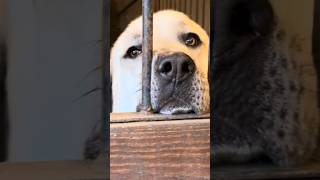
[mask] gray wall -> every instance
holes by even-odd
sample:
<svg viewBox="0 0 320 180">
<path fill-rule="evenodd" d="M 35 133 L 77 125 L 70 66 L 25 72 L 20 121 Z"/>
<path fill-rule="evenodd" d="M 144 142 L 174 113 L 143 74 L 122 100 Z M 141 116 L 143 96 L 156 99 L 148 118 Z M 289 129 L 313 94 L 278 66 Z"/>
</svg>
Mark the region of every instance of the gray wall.
<svg viewBox="0 0 320 180">
<path fill-rule="evenodd" d="M 7 38 L 8 44 L 8 92 L 10 127 L 9 161 L 64 160 L 82 158 L 83 144 L 95 122 L 100 119 L 101 105 L 100 91 L 74 101 L 84 93 L 100 85 L 100 71 L 93 72 L 84 80 L 85 75 L 100 64 L 102 51 L 102 43 L 98 40 L 102 40 L 102 0 L 7 0 L 8 6 L 8 34 Z"/>
</svg>

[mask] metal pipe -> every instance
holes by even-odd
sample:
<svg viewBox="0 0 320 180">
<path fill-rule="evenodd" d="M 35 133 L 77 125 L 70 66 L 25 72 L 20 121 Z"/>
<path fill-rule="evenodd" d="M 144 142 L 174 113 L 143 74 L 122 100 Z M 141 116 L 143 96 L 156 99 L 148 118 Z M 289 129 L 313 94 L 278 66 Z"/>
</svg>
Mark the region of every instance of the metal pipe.
<svg viewBox="0 0 320 180">
<path fill-rule="evenodd" d="M 320 107 L 320 16 L 320 1 L 314 1 L 314 5 L 313 28 L 313 34 L 312 49 L 314 62 L 317 74 L 318 96 L 318 104 Z"/>
<path fill-rule="evenodd" d="M 100 151 L 104 159 L 106 159 L 106 162 L 109 162 L 109 152 L 110 146 L 109 142 L 110 128 L 109 123 L 112 104 L 111 101 L 112 100 L 111 93 L 111 83 L 110 68 L 110 64 L 108 60 L 110 59 L 110 8 L 111 4 L 110 0 L 104 0 L 103 3 L 103 48 L 104 50 L 101 65 L 102 63 L 102 71 L 101 75 L 102 81 L 102 115 L 101 113 L 102 122 L 100 123 L 101 133 L 100 138 L 102 142 L 101 144 Z M 109 163 L 107 163 L 106 168 L 110 168 Z"/>
<path fill-rule="evenodd" d="M 150 93 L 151 75 L 152 53 L 153 47 L 152 43 L 153 35 L 153 15 L 152 4 L 152 0 L 143 0 L 142 3 L 143 28 L 143 32 L 142 51 L 142 100 L 141 109 L 139 109 L 143 112 L 152 112 Z"/>
</svg>

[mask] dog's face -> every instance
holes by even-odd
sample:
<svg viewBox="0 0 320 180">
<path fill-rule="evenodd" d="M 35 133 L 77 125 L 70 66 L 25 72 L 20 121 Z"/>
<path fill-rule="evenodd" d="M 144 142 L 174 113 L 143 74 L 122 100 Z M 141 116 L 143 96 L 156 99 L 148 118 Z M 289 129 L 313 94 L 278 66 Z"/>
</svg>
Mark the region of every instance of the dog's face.
<svg viewBox="0 0 320 180">
<path fill-rule="evenodd" d="M 153 52 L 151 76 L 151 102 L 153 110 L 164 114 L 188 113 L 193 112 L 198 114 L 202 114 L 209 111 L 209 104 L 208 65 L 208 58 L 209 38 L 205 31 L 197 24 L 182 13 L 170 10 L 166 10 L 155 13 L 153 17 Z M 112 81 L 113 103 L 113 112 L 135 112 L 141 101 L 142 75 L 142 18 L 140 17 L 130 23 L 126 29 L 120 36 L 115 43 L 111 52 L 111 67 Z"/>
<path fill-rule="evenodd" d="M 213 46 L 211 57 L 211 67 L 210 71 L 212 80 L 211 97 L 213 99 L 211 115 L 215 122 L 211 127 L 213 141 L 212 156 L 216 164 L 239 163 L 270 158 L 273 163 L 284 166 L 295 165 L 304 162 L 313 156 L 317 143 L 319 128 L 319 122 L 316 90 L 312 92 L 304 91 L 316 85 L 316 77 L 311 76 L 305 79 L 306 74 L 302 75 L 299 65 L 308 61 L 299 58 L 290 46 L 288 34 L 283 30 L 271 3 L 267 0 L 225 0 L 215 2 L 214 18 L 215 26 Z M 308 74 L 313 72 L 314 68 L 310 67 Z"/>
</svg>

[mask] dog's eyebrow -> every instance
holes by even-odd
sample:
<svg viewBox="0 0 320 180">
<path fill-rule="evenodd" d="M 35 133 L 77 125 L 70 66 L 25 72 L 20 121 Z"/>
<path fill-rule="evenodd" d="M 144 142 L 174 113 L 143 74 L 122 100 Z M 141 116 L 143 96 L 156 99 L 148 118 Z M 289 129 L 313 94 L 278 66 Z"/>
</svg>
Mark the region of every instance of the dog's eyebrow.
<svg viewBox="0 0 320 180">
<path fill-rule="evenodd" d="M 185 27 L 186 25 L 187 24 L 183 21 L 179 21 L 179 26 L 181 27 Z"/>
<path fill-rule="evenodd" d="M 139 34 L 134 34 L 133 37 L 133 39 L 140 39 L 141 37 L 141 35 Z"/>
</svg>

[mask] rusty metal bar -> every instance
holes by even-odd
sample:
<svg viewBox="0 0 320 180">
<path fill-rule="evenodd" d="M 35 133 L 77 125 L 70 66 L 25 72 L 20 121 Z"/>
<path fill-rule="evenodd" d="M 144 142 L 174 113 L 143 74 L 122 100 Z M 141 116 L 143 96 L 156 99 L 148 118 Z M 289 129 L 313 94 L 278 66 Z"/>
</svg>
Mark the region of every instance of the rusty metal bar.
<svg viewBox="0 0 320 180">
<path fill-rule="evenodd" d="M 313 36 L 313 42 L 312 40 L 313 45 L 312 49 L 314 61 L 315 66 L 317 74 L 318 79 L 317 77 L 318 95 L 318 104 L 320 107 L 320 1 L 318 0 L 316 1 L 314 1 L 314 13 Z"/>
<path fill-rule="evenodd" d="M 111 83 L 110 68 L 110 64 L 108 60 L 110 59 L 110 12 L 111 0 L 104 0 L 103 3 L 103 51 L 103 56 L 101 61 L 102 67 L 102 71 L 101 75 L 102 81 L 102 115 L 101 113 L 102 118 L 101 122 L 98 124 L 102 125 L 100 127 L 101 136 L 100 134 L 101 144 L 100 151 L 104 160 L 105 164 L 105 168 L 106 168 L 110 169 L 109 160 L 109 153 L 110 145 L 109 141 L 110 137 L 110 128 L 109 123 L 112 104 L 111 102 L 112 98 L 111 91 Z M 106 179 L 110 179 L 109 175 L 107 175 Z"/>
<path fill-rule="evenodd" d="M 153 15 L 152 4 L 152 0 L 143 0 L 142 3 L 143 26 L 143 31 L 142 52 L 142 98 L 141 111 L 144 112 L 152 112 L 150 93 L 151 75 L 152 53 L 153 45 L 152 47 L 153 29 Z"/>
</svg>

